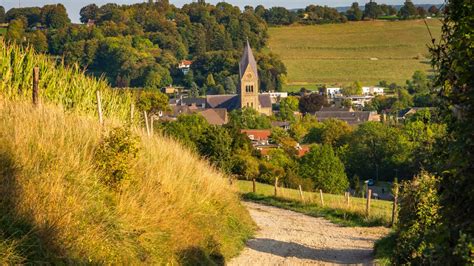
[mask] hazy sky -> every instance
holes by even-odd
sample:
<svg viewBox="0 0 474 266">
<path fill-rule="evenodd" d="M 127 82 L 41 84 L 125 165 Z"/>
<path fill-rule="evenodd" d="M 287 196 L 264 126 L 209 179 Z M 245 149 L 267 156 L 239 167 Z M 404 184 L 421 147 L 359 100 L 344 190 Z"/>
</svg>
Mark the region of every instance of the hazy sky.
<svg viewBox="0 0 474 266">
<path fill-rule="evenodd" d="M 128 4 L 133 3 L 144 2 L 146 1 L 132 0 L 101 0 L 97 1 L 85 0 L 66 0 L 62 1 L 46 0 L 0 0 L 0 5 L 5 7 L 7 10 L 13 7 L 18 7 L 20 3 L 22 7 L 31 6 L 41 6 L 48 4 L 61 3 L 65 5 L 73 22 L 79 22 L 79 10 L 84 6 L 93 3 L 99 5 L 112 2 L 120 4 Z M 289 8 L 301 8 L 311 4 L 326 5 L 334 7 L 343 6 L 350 6 L 354 0 L 276 0 L 227 0 L 226 2 L 234 4 L 242 7 L 246 5 L 250 5 L 255 6 L 261 4 L 267 7 L 276 6 L 283 6 Z M 414 4 L 440 4 L 444 2 L 444 0 L 414 0 Z M 390 4 L 402 4 L 405 0 L 380 0 L 376 3 L 383 4 L 381 3 Z M 169 1 L 177 6 L 180 6 L 186 3 L 193 2 L 190 0 L 171 0 Z M 223 0 L 209 0 L 205 2 L 214 3 L 220 2 Z M 369 1 L 359 1 L 358 2 L 362 5 Z"/>
</svg>

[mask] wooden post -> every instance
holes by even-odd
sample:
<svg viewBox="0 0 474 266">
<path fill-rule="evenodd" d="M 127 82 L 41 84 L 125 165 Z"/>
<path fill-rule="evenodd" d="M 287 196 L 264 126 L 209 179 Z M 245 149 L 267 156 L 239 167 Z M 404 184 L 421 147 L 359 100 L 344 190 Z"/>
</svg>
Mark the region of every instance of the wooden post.
<svg viewBox="0 0 474 266">
<path fill-rule="evenodd" d="M 393 227 L 397 221 L 397 217 L 398 199 L 398 195 L 399 189 L 398 184 L 395 184 L 394 187 L 394 199 L 392 213 L 392 217 L 391 226 Z"/>
<path fill-rule="evenodd" d="M 366 210 L 366 216 L 369 217 L 370 213 L 370 205 L 371 201 L 372 191 L 370 188 L 368 191 L 367 197 Z"/>
<path fill-rule="evenodd" d="M 304 204 L 305 201 L 303 195 L 302 187 L 303 186 L 299 185 L 299 191 L 301 200 Z"/>
<path fill-rule="evenodd" d="M 346 202 L 348 208 L 350 205 L 350 192 L 346 192 Z"/>
<path fill-rule="evenodd" d="M 103 117 L 102 108 L 101 99 L 101 95 L 99 90 L 97 90 L 96 93 L 97 100 L 97 104 L 99 120 L 100 125 L 103 125 L 104 124 Z"/>
<path fill-rule="evenodd" d="M 144 113 L 145 125 L 146 127 L 147 135 L 150 136 L 150 130 L 148 120 L 147 112 L 145 110 Z"/>
<path fill-rule="evenodd" d="M 256 193 L 256 180 L 254 179 L 252 180 L 253 186 L 253 193 Z"/>
<path fill-rule="evenodd" d="M 320 191 L 320 199 L 322 207 L 324 207 L 324 205 L 323 192 L 321 188 Z"/>
<path fill-rule="evenodd" d="M 33 88 L 32 97 L 33 105 L 37 106 L 38 104 L 39 86 L 39 67 L 34 67 L 33 70 Z"/>
<path fill-rule="evenodd" d="M 275 178 L 274 191 L 274 196 L 276 197 L 278 194 L 278 177 Z"/>
<path fill-rule="evenodd" d="M 133 103 L 131 103 L 130 108 L 130 123 L 133 124 L 134 114 L 134 109 L 135 107 Z"/>
<path fill-rule="evenodd" d="M 150 128 L 151 136 L 155 135 L 154 134 L 154 118 L 153 115 L 150 119 Z"/>
</svg>

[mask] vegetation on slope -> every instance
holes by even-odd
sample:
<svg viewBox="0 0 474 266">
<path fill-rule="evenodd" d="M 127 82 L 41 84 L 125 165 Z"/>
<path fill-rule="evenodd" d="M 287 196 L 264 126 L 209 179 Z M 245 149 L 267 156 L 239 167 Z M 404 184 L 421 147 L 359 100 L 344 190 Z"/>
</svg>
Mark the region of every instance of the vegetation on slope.
<svg viewBox="0 0 474 266">
<path fill-rule="evenodd" d="M 28 49 L 23 50 L 15 46 L 7 46 L 2 43 L 0 50 L 0 191 L 0 264 L 34 263 L 114 263 L 133 264 L 140 263 L 161 264 L 168 263 L 193 264 L 197 262 L 209 264 L 221 263 L 238 252 L 253 231 L 253 224 L 244 207 L 240 204 L 238 194 L 228 185 L 225 176 L 174 141 L 163 137 L 149 138 L 132 127 L 124 137 L 137 140 L 136 155 L 131 159 L 126 156 L 110 160 L 97 160 L 98 154 L 109 155 L 108 146 L 104 144 L 122 123 L 129 115 L 132 97 L 128 94 L 121 95 L 109 87 L 106 82 L 86 77 L 76 68 L 70 69 Z M 35 108 L 24 102 L 31 97 L 32 69 L 39 65 L 41 72 L 40 94 L 43 105 Z M 103 129 L 92 116 L 96 111 L 95 90 L 101 90 L 105 114 L 109 116 Z M 111 186 L 108 178 L 111 173 L 104 165 L 126 170 L 125 180 L 116 186 Z"/>
<path fill-rule="evenodd" d="M 426 46 L 432 41 L 423 20 L 390 22 L 386 21 L 360 22 L 311 26 L 294 26 L 270 28 L 269 33 L 270 37 L 269 44 L 271 51 L 279 55 L 286 66 L 288 71 L 288 87 L 299 89 L 303 86 L 316 83 L 331 84 L 339 83 L 348 84 L 358 80 L 365 85 L 375 85 L 380 81 L 384 80 L 390 83 L 404 84 L 416 70 L 430 71 L 430 68 Z M 437 19 L 427 21 L 434 38 L 440 37 L 441 24 Z"/>
</svg>

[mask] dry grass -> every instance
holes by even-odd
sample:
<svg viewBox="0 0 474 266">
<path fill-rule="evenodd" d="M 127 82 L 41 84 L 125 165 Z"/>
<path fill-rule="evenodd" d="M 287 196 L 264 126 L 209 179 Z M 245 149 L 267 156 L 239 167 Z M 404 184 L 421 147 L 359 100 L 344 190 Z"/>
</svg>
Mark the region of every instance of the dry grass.
<svg viewBox="0 0 474 266">
<path fill-rule="evenodd" d="M 323 197 L 325 205 L 325 208 L 344 211 L 348 213 L 355 214 L 359 217 L 364 217 L 366 210 L 366 199 L 351 197 L 350 200 L 350 205 L 347 205 L 346 199 L 343 195 L 339 195 L 323 193 Z M 379 221 L 384 225 L 388 225 L 391 220 L 392 202 L 381 200 L 377 200 L 373 199 L 371 202 L 371 206 L 370 219 L 373 221 Z M 298 190 L 283 188 L 278 188 L 278 198 L 286 199 L 292 201 L 301 202 L 301 198 Z M 303 192 L 303 198 L 308 205 L 314 204 L 321 208 L 320 194 L 313 192 Z M 268 196 L 274 196 L 274 186 L 265 184 L 257 183 L 256 192 L 257 195 Z M 252 181 L 239 181 L 239 188 L 242 193 L 248 193 L 252 192 Z"/>
<path fill-rule="evenodd" d="M 247 212 L 240 203 L 237 192 L 230 187 L 224 176 L 173 141 L 160 137 L 148 138 L 140 132 L 142 149 L 131 171 L 132 178 L 124 187 L 121 193 L 112 192 L 100 182 L 101 175 L 95 168 L 93 160 L 94 151 L 101 139 L 102 131 L 96 120 L 47 105 L 37 109 L 21 102 L 0 99 L 0 194 L 0 263 L 39 263 L 43 262 L 64 263 L 150 264 L 207 262 L 229 258 L 238 252 L 252 232 L 253 224 Z M 106 125 L 106 131 L 119 123 L 109 121 Z"/>
<path fill-rule="evenodd" d="M 332 84 L 347 84 L 357 80 L 361 81 L 366 85 L 374 85 L 382 80 L 404 84 L 416 70 L 430 71 L 428 56 L 427 44 L 432 40 L 422 19 L 413 21 L 372 21 L 341 24 L 335 24 L 308 26 L 295 26 L 270 28 L 269 50 L 280 56 L 288 69 L 288 85 L 309 85 L 317 83 Z M 441 24 L 437 19 L 427 20 L 434 37 L 440 36 Z M 371 58 L 379 59 L 373 62 Z"/>
</svg>

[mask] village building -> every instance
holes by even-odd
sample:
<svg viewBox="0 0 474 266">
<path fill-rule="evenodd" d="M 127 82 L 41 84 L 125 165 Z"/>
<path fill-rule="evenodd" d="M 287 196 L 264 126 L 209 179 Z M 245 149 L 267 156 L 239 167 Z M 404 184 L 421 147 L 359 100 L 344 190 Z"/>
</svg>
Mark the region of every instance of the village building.
<svg viewBox="0 0 474 266">
<path fill-rule="evenodd" d="M 384 88 L 380 87 L 362 87 L 362 91 L 363 95 L 384 95 Z"/>
<path fill-rule="evenodd" d="M 358 125 L 362 123 L 371 121 L 375 121 L 379 122 L 381 118 L 376 112 L 368 111 L 353 111 L 352 107 L 348 108 L 334 107 L 324 107 L 319 111 L 314 113 L 320 123 L 321 122 L 330 119 L 336 119 L 341 120 L 346 122 L 350 125 Z"/>
<path fill-rule="evenodd" d="M 178 70 L 179 68 L 185 76 L 188 72 L 189 73 L 191 66 L 193 63 L 193 61 L 188 60 L 184 60 L 180 62 L 178 66 Z"/>
</svg>

